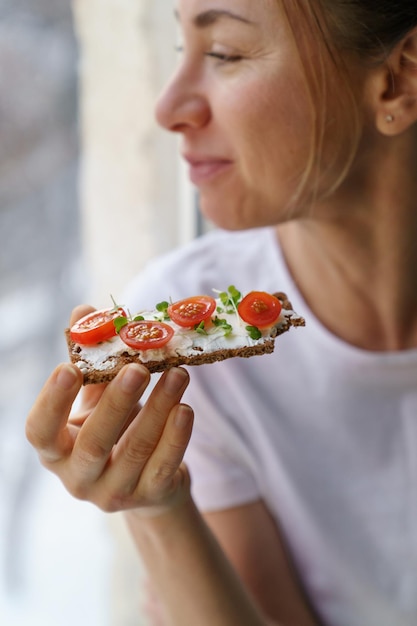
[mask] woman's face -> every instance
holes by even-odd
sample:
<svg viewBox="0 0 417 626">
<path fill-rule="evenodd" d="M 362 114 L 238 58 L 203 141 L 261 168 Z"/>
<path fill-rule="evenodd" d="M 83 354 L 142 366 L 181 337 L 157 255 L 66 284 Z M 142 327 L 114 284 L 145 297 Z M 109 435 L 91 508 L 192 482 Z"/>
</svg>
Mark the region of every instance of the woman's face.
<svg viewBox="0 0 417 626">
<path fill-rule="evenodd" d="M 181 154 L 189 164 L 190 178 L 200 192 L 201 209 L 204 215 L 220 227 L 231 229 L 240 229 L 276 224 L 287 218 L 288 206 L 299 185 L 310 154 L 312 125 L 311 107 L 301 65 L 284 15 L 277 0 L 178 0 L 177 13 L 182 36 L 182 58 L 176 73 L 159 100 L 156 113 L 160 124 L 170 130 L 181 134 Z"/>
</svg>

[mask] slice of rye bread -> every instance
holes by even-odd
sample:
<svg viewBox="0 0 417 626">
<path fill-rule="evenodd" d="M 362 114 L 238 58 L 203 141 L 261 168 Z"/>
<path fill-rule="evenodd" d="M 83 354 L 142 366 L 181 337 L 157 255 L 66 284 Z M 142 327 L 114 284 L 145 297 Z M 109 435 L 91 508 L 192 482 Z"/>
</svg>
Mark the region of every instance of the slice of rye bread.
<svg viewBox="0 0 417 626">
<path fill-rule="evenodd" d="M 305 320 L 292 310 L 292 306 L 287 297 L 282 291 L 274 294 L 280 301 L 282 305 L 282 311 L 278 322 L 270 331 L 268 337 L 262 339 L 259 343 L 215 350 L 205 351 L 200 347 L 194 347 L 191 355 L 176 354 L 156 360 L 141 360 L 141 352 L 136 352 L 126 346 L 124 350 L 117 354 L 102 355 L 95 363 L 93 353 L 94 347 L 81 346 L 73 341 L 70 336 L 70 328 L 65 330 L 70 360 L 80 368 L 84 377 L 84 384 L 94 384 L 110 382 L 125 365 L 133 362 L 142 364 L 152 373 L 162 372 L 167 369 L 182 365 L 193 366 L 212 363 L 235 357 L 247 358 L 258 355 L 273 353 L 276 337 L 294 327 L 305 325 Z M 92 358 L 88 358 L 90 350 Z"/>
</svg>

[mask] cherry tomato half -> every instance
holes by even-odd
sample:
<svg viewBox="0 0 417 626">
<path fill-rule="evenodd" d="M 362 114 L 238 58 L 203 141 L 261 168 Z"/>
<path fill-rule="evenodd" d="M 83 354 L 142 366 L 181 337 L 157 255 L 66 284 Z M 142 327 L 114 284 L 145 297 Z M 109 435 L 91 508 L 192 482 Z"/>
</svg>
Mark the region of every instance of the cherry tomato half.
<svg viewBox="0 0 417 626">
<path fill-rule="evenodd" d="M 170 326 L 162 322 L 145 320 L 131 322 L 121 328 L 119 334 L 121 339 L 130 347 L 136 350 L 158 349 L 166 345 L 174 334 L 174 329 Z"/>
<path fill-rule="evenodd" d="M 273 326 L 278 319 L 282 309 L 280 301 L 274 296 L 265 292 L 253 291 L 246 295 L 238 305 L 238 312 L 243 321 L 250 325 L 255 326 L 260 329 L 264 329 Z"/>
<path fill-rule="evenodd" d="M 167 312 L 172 321 L 178 325 L 185 328 L 192 328 L 197 325 L 210 319 L 216 308 L 216 301 L 213 297 L 202 295 L 204 296 L 196 296 L 181 300 L 172 304 L 168 307 Z"/>
<path fill-rule="evenodd" d="M 118 317 L 126 317 L 125 311 L 120 307 L 118 308 L 106 309 L 95 311 L 83 317 L 79 320 L 71 327 L 70 332 L 71 339 L 75 342 L 82 345 L 93 345 L 107 340 L 116 335 L 116 331 L 113 320 Z"/>
</svg>

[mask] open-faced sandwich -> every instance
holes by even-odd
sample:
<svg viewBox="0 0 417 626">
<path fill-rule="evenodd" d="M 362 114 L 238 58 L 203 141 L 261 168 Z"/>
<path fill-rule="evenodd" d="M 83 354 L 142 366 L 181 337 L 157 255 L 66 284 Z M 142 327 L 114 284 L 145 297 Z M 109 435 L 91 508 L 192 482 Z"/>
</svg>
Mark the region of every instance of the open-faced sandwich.
<svg viewBox="0 0 417 626">
<path fill-rule="evenodd" d="M 249 357 L 273 352 L 275 338 L 293 326 L 305 326 L 305 320 L 292 310 L 292 306 L 284 293 L 271 294 L 260 291 L 253 291 L 244 296 L 232 285 L 226 292 L 215 292 L 216 298 L 208 295 L 193 296 L 176 302 L 161 302 L 153 310 L 141 312 L 133 317 L 120 306 L 94 312 L 87 315 L 74 324 L 66 333 L 70 357 L 83 373 L 85 384 L 109 382 L 126 363 L 135 362 L 143 364 L 152 372 L 161 372 L 173 366 L 206 364 L 234 357 Z"/>
</svg>

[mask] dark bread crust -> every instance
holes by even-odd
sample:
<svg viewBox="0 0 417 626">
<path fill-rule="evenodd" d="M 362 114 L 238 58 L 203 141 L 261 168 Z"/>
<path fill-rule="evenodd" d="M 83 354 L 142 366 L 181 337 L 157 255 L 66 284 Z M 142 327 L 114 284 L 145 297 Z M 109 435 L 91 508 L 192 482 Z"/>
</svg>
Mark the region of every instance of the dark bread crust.
<svg viewBox="0 0 417 626">
<path fill-rule="evenodd" d="M 230 350 L 222 350 L 206 353 L 197 351 L 195 355 L 191 356 L 184 356 L 168 357 L 162 361 L 154 361 L 142 362 L 138 356 L 126 352 L 114 358 L 114 364 L 111 368 L 104 370 L 97 370 L 91 369 L 84 372 L 84 384 L 94 384 L 106 382 L 110 382 L 125 365 L 133 362 L 142 364 L 152 373 L 158 373 L 170 368 L 183 365 L 192 366 L 212 363 L 234 357 L 239 357 L 248 358 L 257 355 L 265 354 L 273 352 L 274 348 L 274 340 L 270 339 L 262 344 L 251 347 L 246 347 Z M 78 356 L 79 347 L 70 339 L 68 328 L 66 333 L 71 361 L 76 364 L 79 361 L 84 360 Z"/>
<path fill-rule="evenodd" d="M 236 357 L 249 358 L 253 356 L 272 353 L 274 351 L 275 337 L 289 330 L 291 326 L 305 326 L 305 320 L 296 314 L 284 318 L 274 330 L 273 337 L 266 339 L 263 343 L 252 346 L 245 346 L 240 348 L 219 350 L 205 353 L 196 349 L 196 355 L 168 357 L 162 361 L 154 361 L 142 362 L 138 355 L 132 354 L 127 351 L 117 356 L 109 356 L 109 367 L 105 369 L 80 368 L 84 376 L 84 384 L 109 383 L 125 365 L 132 362 L 142 364 L 152 373 L 162 372 L 170 368 L 183 365 L 194 366 L 213 363 Z M 69 327 L 65 331 L 65 333 L 71 362 L 75 364 L 80 363 L 85 364 L 84 360 L 80 355 L 81 347 L 72 341 Z M 285 293 L 279 292 L 274 295 L 282 302 L 283 310 L 292 311 L 292 307 Z"/>
</svg>

